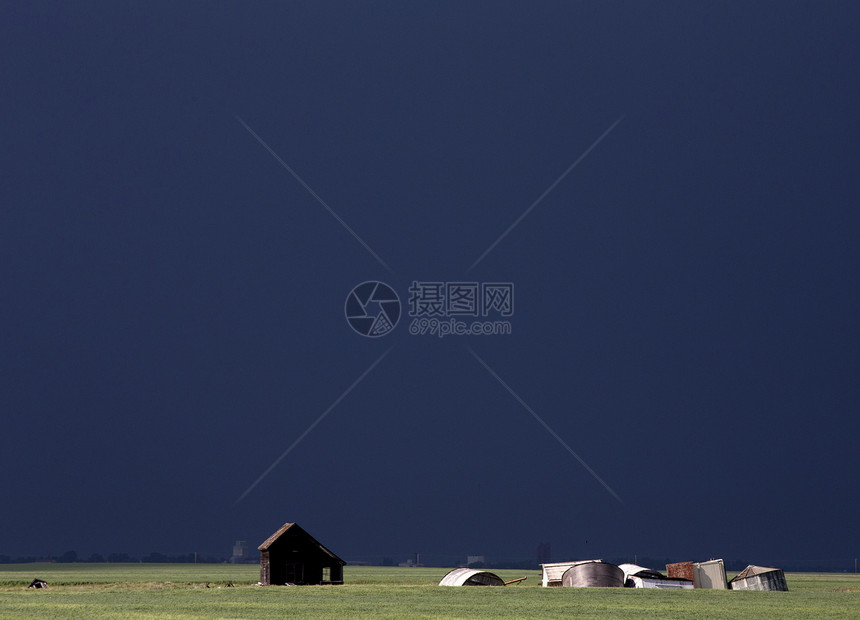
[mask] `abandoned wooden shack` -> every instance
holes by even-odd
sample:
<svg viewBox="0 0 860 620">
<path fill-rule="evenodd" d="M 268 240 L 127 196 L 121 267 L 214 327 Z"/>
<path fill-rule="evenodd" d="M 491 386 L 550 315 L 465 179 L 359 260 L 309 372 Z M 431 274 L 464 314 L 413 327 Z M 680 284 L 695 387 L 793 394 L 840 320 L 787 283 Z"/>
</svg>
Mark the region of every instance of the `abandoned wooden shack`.
<svg viewBox="0 0 860 620">
<path fill-rule="evenodd" d="M 287 584 L 304 585 L 343 584 L 343 567 L 346 563 L 295 523 L 286 523 L 257 548 L 261 551 L 260 581 L 261 585 L 283 585 Z"/>
</svg>

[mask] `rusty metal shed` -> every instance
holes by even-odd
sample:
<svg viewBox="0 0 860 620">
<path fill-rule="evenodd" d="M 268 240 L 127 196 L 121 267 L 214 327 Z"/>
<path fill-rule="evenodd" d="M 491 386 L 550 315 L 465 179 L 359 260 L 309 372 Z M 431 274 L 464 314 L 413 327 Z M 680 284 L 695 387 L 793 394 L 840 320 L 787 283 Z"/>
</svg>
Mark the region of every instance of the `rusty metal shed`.
<svg viewBox="0 0 860 620">
<path fill-rule="evenodd" d="M 343 584 L 343 567 L 346 563 L 295 523 L 286 523 L 258 547 L 261 554 L 260 582 L 264 585 L 283 585 L 287 584 L 304 585 Z"/>
<path fill-rule="evenodd" d="M 493 573 L 476 569 L 464 568 L 456 568 L 447 573 L 439 583 L 440 586 L 502 586 L 506 585 L 502 579 Z"/>
</svg>

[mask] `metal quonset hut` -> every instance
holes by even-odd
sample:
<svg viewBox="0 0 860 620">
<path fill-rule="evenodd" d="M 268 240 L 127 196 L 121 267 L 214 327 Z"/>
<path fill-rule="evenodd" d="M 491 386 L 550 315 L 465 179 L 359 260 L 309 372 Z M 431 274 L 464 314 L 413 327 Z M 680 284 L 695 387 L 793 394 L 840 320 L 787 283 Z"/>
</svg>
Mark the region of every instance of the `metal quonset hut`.
<svg viewBox="0 0 860 620">
<path fill-rule="evenodd" d="M 316 540 L 295 523 L 286 523 L 258 547 L 261 554 L 260 582 L 264 585 L 284 585 L 288 583 L 299 585 L 343 584 L 343 567 L 346 563 Z"/>
<path fill-rule="evenodd" d="M 729 584 L 730 588 L 734 590 L 756 590 L 779 591 L 788 591 L 788 589 L 783 570 L 781 569 L 750 565 L 736 576 Z"/>
<path fill-rule="evenodd" d="M 447 573 L 439 583 L 440 586 L 502 586 L 506 585 L 502 579 L 493 573 L 476 569 L 464 568 L 456 568 Z"/>
</svg>

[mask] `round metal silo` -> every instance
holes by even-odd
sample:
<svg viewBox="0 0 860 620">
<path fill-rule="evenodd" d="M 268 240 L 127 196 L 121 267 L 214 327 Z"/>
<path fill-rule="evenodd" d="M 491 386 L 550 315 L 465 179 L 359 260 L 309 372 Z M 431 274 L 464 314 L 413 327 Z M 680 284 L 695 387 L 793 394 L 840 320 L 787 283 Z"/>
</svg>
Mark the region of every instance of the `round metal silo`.
<svg viewBox="0 0 860 620">
<path fill-rule="evenodd" d="M 614 564 L 603 562 L 588 562 L 575 565 L 565 571 L 562 577 L 562 585 L 566 587 L 624 587 L 624 571 Z"/>
</svg>

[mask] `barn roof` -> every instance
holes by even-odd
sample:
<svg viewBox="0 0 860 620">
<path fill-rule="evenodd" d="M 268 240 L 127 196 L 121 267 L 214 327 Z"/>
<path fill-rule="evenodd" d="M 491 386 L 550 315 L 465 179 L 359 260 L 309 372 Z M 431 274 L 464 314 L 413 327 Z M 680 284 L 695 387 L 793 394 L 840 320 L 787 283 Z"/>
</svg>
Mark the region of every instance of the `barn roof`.
<svg viewBox="0 0 860 620">
<path fill-rule="evenodd" d="M 306 538 L 309 543 L 319 548 L 319 550 L 345 566 L 345 561 L 341 559 L 315 539 L 296 523 L 285 523 L 258 547 L 258 551 L 268 551 L 271 546 L 282 536 L 289 531 L 292 533 L 301 535 Z"/>
</svg>

